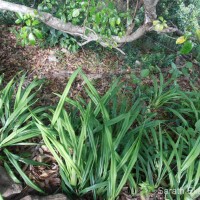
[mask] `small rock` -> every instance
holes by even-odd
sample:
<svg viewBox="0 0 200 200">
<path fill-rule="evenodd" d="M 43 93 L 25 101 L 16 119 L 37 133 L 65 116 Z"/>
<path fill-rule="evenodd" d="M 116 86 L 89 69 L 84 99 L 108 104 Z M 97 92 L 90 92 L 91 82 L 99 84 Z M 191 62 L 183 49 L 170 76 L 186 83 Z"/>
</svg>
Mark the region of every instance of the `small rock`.
<svg viewBox="0 0 200 200">
<path fill-rule="evenodd" d="M 48 58 L 49 62 L 59 62 L 55 55 L 49 55 Z"/>
<path fill-rule="evenodd" d="M 54 50 L 50 50 L 49 53 L 50 55 L 54 55 L 55 53 L 55 51 Z"/>
<path fill-rule="evenodd" d="M 12 195 L 20 193 L 22 190 L 22 186 L 20 184 L 16 184 L 10 177 L 7 173 L 5 169 L 4 168 L 0 166 L 0 192 L 4 198 L 12 196 Z"/>
<path fill-rule="evenodd" d="M 56 195 L 42 196 L 32 196 L 30 195 L 26 196 L 20 200 L 68 200 L 68 198 L 63 194 L 54 194 Z"/>
<path fill-rule="evenodd" d="M 137 67 L 141 67 L 142 65 L 142 63 L 140 61 L 136 60 L 135 63 L 136 68 Z"/>
<path fill-rule="evenodd" d="M 66 48 L 62 48 L 61 51 L 62 52 L 66 54 L 70 54 L 70 53 Z"/>
</svg>

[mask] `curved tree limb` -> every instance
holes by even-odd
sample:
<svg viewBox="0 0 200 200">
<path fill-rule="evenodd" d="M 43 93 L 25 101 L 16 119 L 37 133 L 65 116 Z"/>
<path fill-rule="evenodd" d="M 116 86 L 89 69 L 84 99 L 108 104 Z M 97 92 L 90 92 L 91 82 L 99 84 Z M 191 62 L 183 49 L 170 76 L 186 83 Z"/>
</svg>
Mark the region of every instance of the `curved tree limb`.
<svg viewBox="0 0 200 200">
<path fill-rule="evenodd" d="M 50 14 L 45 12 L 41 12 L 32 8 L 26 6 L 13 3 L 5 1 L 0 0 L 0 9 L 10 11 L 17 13 L 28 14 L 30 14 L 36 18 L 37 18 L 47 25 L 60 31 L 68 33 L 72 35 L 84 35 L 85 29 L 82 27 L 76 26 L 71 23 L 65 23 L 61 20 L 55 17 Z"/>
<path fill-rule="evenodd" d="M 145 16 L 145 23 L 150 23 L 157 18 L 156 9 L 156 5 L 158 4 L 159 0 L 144 0 Z"/>
<path fill-rule="evenodd" d="M 86 27 L 73 25 L 73 24 L 69 22 L 65 23 L 60 19 L 55 17 L 49 13 L 43 12 L 41 12 L 32 8 L 26 6 L 13 3 L 1 0 L 0 1 L 0 10 L 4 10 L 25 14 L 30 14 L 44 23 L 49 26 L 60 31 L 67 33 L 73 36 L 77 36 L 81 37 L 85 41 L 81 44 L 82 46 L 92 41 L 97 41 L 103 46 L 111 46 L 119 50 L 118 47 L 122 44 L 127 42 L 131 42 L 136 40 L 143 36 L 146 32 L 154 30 L 152 28 L 152 24 L 153 20 L 157 18 L 156 11 L 156 6 L 159 1 L 160 0 L 143 0 L 144 5 L 145 9 L 145 17 L 144 24 L 139 27 L 138 29 L 133 32 L 130 32 L 126 35 L 121 37 L 117 36 L 112 36 L 110 40 L 111 41 L 105 41 L 101 36 L 97 34 L 92 30 Z M 86 35 L 85 33 L 87 29 L 89 30 L 89 34 Z"/>
</svg>

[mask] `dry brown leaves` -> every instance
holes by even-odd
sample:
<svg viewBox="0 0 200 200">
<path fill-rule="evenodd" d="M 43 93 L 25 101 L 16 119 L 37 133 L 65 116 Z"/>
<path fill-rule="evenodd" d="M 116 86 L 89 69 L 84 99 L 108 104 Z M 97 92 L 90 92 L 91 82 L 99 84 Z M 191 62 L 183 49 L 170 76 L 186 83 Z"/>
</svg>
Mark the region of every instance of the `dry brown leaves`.
<svg viewBox="0 0 200 200">
<path fill-rule="evenodd" d="M 41 92 L 42 95 L 40 103 L 47 105 L 51 105 L 56 103 L 58 99 L 53 93 L 61 93 L 66 85 L 69 77 L 73 72 L 73 71 L 79 67 L 81 67 L 83 71 L 89 78 L 97 80 L 97 88 L 101 94 L 107 88 L 111 81 L 109 77 L 107 76 L 104 77 L 104 74 L 113 74 L 118 72 L 123 64 L 123 60 L 118 58 L 117 56 L 108 52 L 101 57 L 96 53 L 91 50 L 81 50 L 74 54 L 69 53 L 66 49 L 56 47 L 43 49 L 37 46 L 30 46 L 22 47 L 16 44 L 16 39 L 14 35 L 4 26 L 0 26 L 0 30 L 1 34 L 0 39 L 0 74 L 3 73 L 5 74 L 5 79 L 9 80 L 15 76 L 21 71 L 27 72 L 27 82 L 29 82 L 34 78 L 43 78 L 47 79 L 43 88 Z M 76 87 L 78 87 L 78 94 L 83 84 L 79 79 L 78 84 L 74 84 L 73 93 L 77 92 L 76 91 Z"/>
<path fill-rule="evenodd" d="M 31 150 L 33 151 L 32 155 L 32 158 L 33 160 L 47 164 L 48 165 L 34 166 L 30 165 L 25 167 L 24 170 L 30 179 L 37 184 L 44 190 L 49 193 L 51 193 L 53 192 L 60 187 L 61 181 L 59 173 L 59 168 L 57 163 L 55 159 L 52 155 L 48 149 L 45 145 L 39 145 L 35 148 Z"/>
</svg>

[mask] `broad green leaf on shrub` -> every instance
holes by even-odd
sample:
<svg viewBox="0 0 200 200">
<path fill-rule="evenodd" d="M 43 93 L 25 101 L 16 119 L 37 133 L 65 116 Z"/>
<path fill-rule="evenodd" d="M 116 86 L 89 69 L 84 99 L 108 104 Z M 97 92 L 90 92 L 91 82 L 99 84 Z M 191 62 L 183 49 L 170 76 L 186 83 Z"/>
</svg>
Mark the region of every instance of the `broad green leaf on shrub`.
<svg viewBox="0 0 200 200">
<path fill-rule="evenodd" d="M 158 20 L 154 20 L 153 23 L 154 27 L 155 26 L 161 22 Z"/>
<path fill-rule="evenodd" d="M 97 24 L 100 24 L 101 20 L 101 17 L 99 13 L 98 12 L 95 16 L 95 20 Z"/>
<path fill-rule="evenodd" d="M 190 53 L 193 47 L 193 43 L 190 41 L 186 41 L 183 45 L 180 52 L 183 54 L 187 54 Z"/>
<path fill-rule="evenodd" d="M 163 22 L 164 20 L 164 19 L 161 15 L 158 19 Z"/>
<path fill-rule="evenodd" d="M 162 31 L 164 28 L 163 24 L 159 23 L 157 24 L 156 24 L 154 28 L 155 28 L 156 31 Z"/>
<path fill-rule="evenodd" d="M 145 69 L 141 71 L 141 77 L 143 78 L 147 78 L 145 77 L 149 76 L 150 70 L 149 69 Z"/>
<path fill-rule="evenodd" d="M 178 38 L 177 37 L 176 44 L 182 44 L 186 41 L 186 37 L 184 36 L 182 36 Z"/>
<path fill-rule="evenodd" d="M 31 26 L 31 19 L 26 20 L 25 22 L 27 26 Z"/>
<path fill-rule="evenodd" d="M 74 17 L 74 18 L 79 16 L 80 12 L 80 10 L 78 9 L 74 9 L 72 13 L 72 17 Z"/>
<path fill-rule="evenodd" d="M 182 68 L 182 70 L 181 70 L 184 76 L 189 76 L 190 74 L 188 68 Z"/>
<path fill-rule="evenodd" d="M 111 26 L 111 27 L 115 27 L 115 22 L 116 24 L 115 18 L 111 18 L 110 17 L 109 22 Z"/>
<path fill-rule="evenodd" d="M 121 22 L 121 19 L 118 17 L 116 21 L 116 23 L 118 26 Z"/>
<path fill-rule="evenodd" d="M 33 29 L 33 32 L 38 39 L 42 39 L 43 37 L 43 35 L 41 31 L 37 29 Z"/>
<path fill-rule="evenodd" d="M 31 32 L 28 37 L 30 44 L 33 45 L 36 43 L 35 37 L 32 32 Z"/>
<path fill-rule="evenodd" d="M 35 20 L 32 22 L 32 26 L 35 26 L 41 23 L 40 22 L 39 20 Z"/>
<path fill-rule="evenodd" d="M 17 19 L 15 22 L 16 24 L 20 24 L 22 21 L 22 19 Z"/>
</svg>

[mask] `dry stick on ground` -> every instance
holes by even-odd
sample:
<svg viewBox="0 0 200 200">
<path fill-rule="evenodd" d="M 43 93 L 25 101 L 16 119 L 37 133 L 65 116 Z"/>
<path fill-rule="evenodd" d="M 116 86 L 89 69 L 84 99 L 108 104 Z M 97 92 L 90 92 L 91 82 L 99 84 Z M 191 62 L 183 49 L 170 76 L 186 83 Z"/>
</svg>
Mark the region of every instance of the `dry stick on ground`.
<svg viewBox="0 0 200 200">
<path fill-rule="evenodd" d="M 156 5 L 158 4 L 159 0 L 143 0 L 143 3 L 145 11 L 145 17 L 143 25 L 142 25 L 134 31 L 129 31 L 131 32 L 127 35 L 121 37 L 117 36 L 112 36 L 106 41 L 104 40 L 102 36 L 96 33 L 88 27 L 80 26 L 73 25 L 73 24 L 69 22 L 65 23 L 60 19 L 55 17 L 49 13 L 43 12 L 41 12 L 32 8 L 22 5 L 0 0 L 0 10 L 5 10 L 25 14 L 30 14 L 34 17 L 37 18 L 44 23 L 49 26 L 62 32 L 67 33 L 73 36 L 77 36 L 82 38 L 85 41 L 79 45 L 84 45 L 92 41 L 96 41 L 100 44 L 105 47 L 110 47 L 114 48 L 118 50 L 122 53 L 124 54 L 124 52 L 118 48 L 121 44 L 129 42 L 132 42 L 138 39 L 144 35 L 148 32 L 154 30 L 152 23 L 157 17 L 156 12 Z M 172 28 L 169 27 L 161 31 L 163 32 L 173 32 L 177 31 L 177 28 Z M 89 30 L 89 33 L 87 35 L 85 34 L 86 30 Z"/>
</svg>

